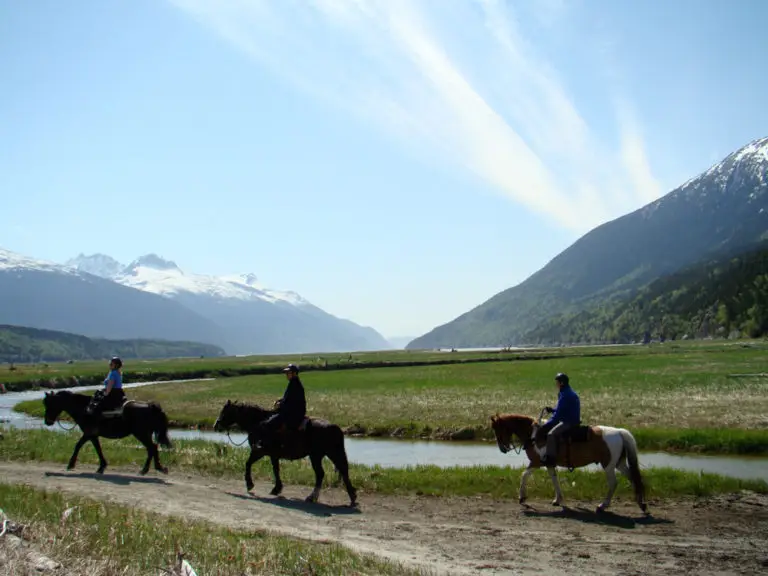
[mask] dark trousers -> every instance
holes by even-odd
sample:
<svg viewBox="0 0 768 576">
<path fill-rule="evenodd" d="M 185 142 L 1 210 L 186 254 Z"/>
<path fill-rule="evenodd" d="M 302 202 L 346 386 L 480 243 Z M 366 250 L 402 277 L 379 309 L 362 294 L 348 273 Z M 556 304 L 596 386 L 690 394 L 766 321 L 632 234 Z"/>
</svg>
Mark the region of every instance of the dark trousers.
<svg viewBox="0 0 768 576">
<path fill-rule="evenodd" d="M 102 390 L 100 395 L 97 391 L 88 407 L 88 411 L 90 414 L 97 415 L 101 414 L 103 411 L 115 409 L 121 406 L 125 399 L 125 394 L 121 388 L 113 388 L 110 393 L 106 396 Z"/>
</svg>

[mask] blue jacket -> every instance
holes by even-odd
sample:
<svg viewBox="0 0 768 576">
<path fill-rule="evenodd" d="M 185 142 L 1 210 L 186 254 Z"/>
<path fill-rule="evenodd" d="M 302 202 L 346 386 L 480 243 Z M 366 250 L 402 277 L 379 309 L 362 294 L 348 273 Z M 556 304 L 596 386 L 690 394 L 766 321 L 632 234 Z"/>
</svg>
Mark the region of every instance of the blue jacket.
<svg viewBox="0 0 768 576">
<path fill-rule="evenodd" d="M 558 397 L 558 401 L 553 414 L 547 424 L 555 424 L 562 422 L 575 425 L 579 424 L 581 420 L 580 413 L 580 401 L 579 397 L 573 389 L 569 386 L 563 386 L 560 391 Z"/>
</svg>

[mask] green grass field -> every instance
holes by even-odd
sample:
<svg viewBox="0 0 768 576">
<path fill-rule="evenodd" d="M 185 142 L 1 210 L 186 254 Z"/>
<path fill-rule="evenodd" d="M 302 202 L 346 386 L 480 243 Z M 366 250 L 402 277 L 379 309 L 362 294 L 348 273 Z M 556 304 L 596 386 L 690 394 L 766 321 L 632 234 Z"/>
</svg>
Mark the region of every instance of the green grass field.
<svg viewBox="0 0 768 576">
<path fill-rule="evenodd" d="M 594 346 L 579 348 L 544 348 L 502 351 L 460 351 L 454 352 L 393 350 L 389 351 L 334 354 L 314 354 L 205 358 L 184 358 L 164 360 L 128 360 L 124 366 L 124 378 L 126 382 L 216 377 L 274 373 L 289 362 L 299 363 L 304 370 L 335 370 L 368 366 L 426 364 L 439 362 L 452 363 L 533 359 L 549 357 L 566 357 L 585 354 L 606 355 L 647 354 L 648 348 L 639 346 L 613 347 Z M 99 384 L 106 374 L 108 358 L 101 362 L 51 363 L 0 365 L 0 383 L 4 383 L 9 390 L 16 390 L 55 385 Z M 685 345 L 704 348 L 713 344 L 702 342 Z"/>
<path fill-rule="evenodd" d="M 188 559 L 198 574 L 219 574 L 242 575 L 257 570 L 258 574 L 275 575 L 414 575 L 418 573 L 383 561 L 356 554 L 340 546 L 314 543 L 272 535 L 261 531 L 236 531 L 200 521 L 181 520 L 118 505 L 15 485 L 0 483 L 0 502 L 5 513 L 14 521 L 27 524 L 24 534 L 43 552 L 64 565 L 66 573 L 100 576 L 122 575 L 129 576 L 159 573 L 158 567 L 168 567 L 174 564 L 175 552 L 180 547 L 188 553 Z M 76 507 L 63 522 L 62 513 L 70 507 Z"/>
<path fill-rule="evenodd" d="M 753 374 L 763 372 L 768 364 L 768 346 L 761 342 L 748 343 L 668 344 L 650 347 L 631 347 L 631 353 L 599 355 L 608 351 L 581 350 L 594 355 L 578 356 L 576 348 L 559 357 L 539 360 L 310 371 L 302 375 L 307 394 L 309 413 L 370 436 L 491 439 L 490 415 L 509 411 L 536 416 L 542 406 L 555 404 L 554 374 L 562 370 L 570 374 L 573 386 L 581 397 L 583 422 L 628 427 L 635 435 L 641 448 L 721 453 L 768 454 L 768 377 L 730 377 L 735 374 Z M 159 402 L 176 426 L 211 427 L 224 403 L 229 399 L 253 402 L 269 407 L 282 393 L 286 383 L 281 373 L 219 379 L 214 382 L 185 382 L 146 387 L 129 391 L 132 398 Z M 19 410 L 42 416 L 41 401 L 20 404 Z"/>
<path fill-rule="evenodd" d="M 350 474 L 353 484 L 361 490 L 361 499 L 366 491 L 384 494 L 446 496 L 481 496 L 516 500 L 522 468 L 512 469 L 492 466 L 443 468 L 420 466 L 397 469 L 352 465 Z M 242 478 L 248 449 L 197 440 L 193 441 L 176 440 L 173 451 L 161 452 L 161 462 L 170 467 L 170 473 L 191 472 L 211 476 Z M 650 499 L 657 499 L 713 495 L 746 489 L 768 494 L 768 482 L 737 479 L 708 474 L 698 474 L 658 468 L 643 471 Z M 43 430 L 9 430 L 0 445 L 0 460 L 44 461 L 66 466 L 79 434 L 73 433 L 66 434 Z M 602 499 L 606 490 L 605 474 L 601 471 L 587 472 L 578 470 L 572 473 L 561 472 L 565 497 L 584 501 Z M 139 470 L 147 454 L 138 442 L 126 439 L 121 441 L 103 440 L 102 445 L 110 466 L 131 466 Z M 314 476 L 309 460 L 281 463 L 281 474 L 285 484 L 314 485 Z M 546 472 L 540 471 L 531 478 L 528 491 L 532 497 L 551 498 L 553 489 Z M 88 445 L 81 450 L 77 469 L 96 469 L 98 460 L 92 447 Z M 271 466 L 266 458 L 253 467 L 254 478 L 272 481 Z M 633 500 L 632 491 L 627 481 L 622 477 L 616 496 L 618 500 Z M 325 485 L 337 485 L 338 477 L 327 459 Z"/>
</svg>

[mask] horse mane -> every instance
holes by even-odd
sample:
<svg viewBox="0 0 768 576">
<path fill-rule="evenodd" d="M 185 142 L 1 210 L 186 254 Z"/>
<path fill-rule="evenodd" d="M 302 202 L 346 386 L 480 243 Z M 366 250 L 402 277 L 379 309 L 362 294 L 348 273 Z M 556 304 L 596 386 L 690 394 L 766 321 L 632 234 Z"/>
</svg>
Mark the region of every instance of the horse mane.
<svg viewBox="0 0 768 576">
<path fill-rule="evenodd" d="M 529 416 L 518 414 L 511 413 L 501 414 L 497 414 L 491 417 L 492 424 L 496 424 L 497 422 L 505 424 L 524 422 L 532 424 L 535 423 L 535 419 Z"/>
</svg>

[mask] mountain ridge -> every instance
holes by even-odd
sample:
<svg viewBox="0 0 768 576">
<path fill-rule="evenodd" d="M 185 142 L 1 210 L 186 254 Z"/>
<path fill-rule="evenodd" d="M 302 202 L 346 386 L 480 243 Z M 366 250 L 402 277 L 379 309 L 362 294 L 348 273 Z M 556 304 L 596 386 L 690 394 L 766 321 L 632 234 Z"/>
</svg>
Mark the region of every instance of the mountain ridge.
<svg viewBox="0 0 768 576">
<path fill-rule="evenodd" d="M 694 263 L 719 250 L 745 248 L 765 238 L 768 233 L 768 138 L 758 138 L 733 152 L 707 170 L 660 198 L 636 210 L 597 227 L 581 237 L 523 282 L 499 293 L 472 309 L 412 341 L 406 348 L 464 347 L 527 344 L 521 339 L 542 322 L 558 314 L 577 311 L 596 301 L 621 297 L 657 278 Z"/>
</svg>

